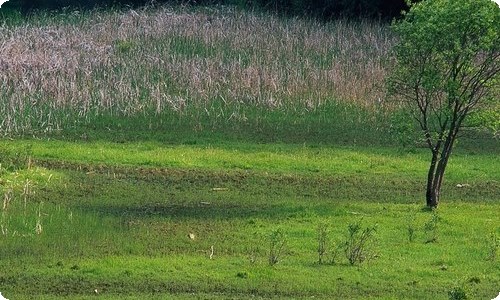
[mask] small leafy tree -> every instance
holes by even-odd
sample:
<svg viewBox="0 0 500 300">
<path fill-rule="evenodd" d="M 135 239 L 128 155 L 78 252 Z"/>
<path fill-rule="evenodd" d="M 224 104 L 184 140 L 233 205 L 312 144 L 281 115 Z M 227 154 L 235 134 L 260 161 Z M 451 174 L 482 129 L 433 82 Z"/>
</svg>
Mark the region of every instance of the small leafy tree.
<svg viewBox="0 0 500 300">
<path fill-rule="evenodd" d="M 424 0 L 411 6 L 409 12 L 405 14 L 403 19 L 394 23 L 392 27 L 401 39 L 395 48 L 396 65 L 388 81 L 389 91 L 419 124 L 428 147 L 433 152 L 427 178 L 426 199 L 428 207 L 437 207 L 445 170 L 458 134 L 467 116 L 478 109 L 489 107 L 498 107 L 499 96 L 500 46 L 500 8 L 492 0 Z"/>
</svg>

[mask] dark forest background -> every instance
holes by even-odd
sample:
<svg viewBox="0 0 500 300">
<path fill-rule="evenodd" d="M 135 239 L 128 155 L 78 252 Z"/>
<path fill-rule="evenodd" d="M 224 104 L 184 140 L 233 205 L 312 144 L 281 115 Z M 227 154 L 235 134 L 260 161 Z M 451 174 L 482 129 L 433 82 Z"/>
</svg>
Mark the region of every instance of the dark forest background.
<svg viewBox="0 0 500 300">
<path fill-rule="evenodd" d="M 389 19 L 399 16 L 401 11 L 408 8 L 404 0 L 157 0 L 153 2 L 150 0 L 89 0 L 85 1 L 73 0 L 9 0 L 2 8 L 18 10 L 24 14 L 28 14 L 36 10 L 56 10 L 64 8 L 81 9 L 90 9 L 98 7 L 119 7 L 128 6 L 136 8 L 148 4 L 160 4 L 164 3 L 198 5 L 212 5 L 216 4 L 225 5 L 236 5 L 243 8 L 268 10 L 286 15 L 299 15 L 318 18 L 326 20 L 338 17 L 363 17 Z"/>
</svg>

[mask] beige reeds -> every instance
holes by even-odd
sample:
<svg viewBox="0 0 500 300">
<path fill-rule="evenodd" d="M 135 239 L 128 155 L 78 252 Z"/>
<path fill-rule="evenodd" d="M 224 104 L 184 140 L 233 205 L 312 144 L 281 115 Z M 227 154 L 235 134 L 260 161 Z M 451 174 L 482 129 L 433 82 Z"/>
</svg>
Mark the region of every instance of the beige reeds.
<svg viewBox="0 0 500 300">
<path fill-rule="evenodd" d="M 17 27 L 0 27 L 0 132 L 22 132 L 38 125 L 40 130 L 51 131 L 65 125 L 62 116 L 67 110 L 82 118 L 95 114 L 131 115 L 139 113 L 161 113 L 168 110 L 182 113 L 188 105 L 210 113 L 214 101 L 222 101 L 226 106 L 253 105 L 264 106 L 273 109 L 298 106 L 313 109 L 332 99 L 369 107 L 377 105 L 385 98 L 382 86 L 386 73 L 389 52 L 394 40 L 387 25 L 369 21 L 357 22 L 342 20 L 327 23 L 298 19 L 281 19 L 274 16 L 239 11 L 229 8 L 195 10 L 166 7 L 138 11 L 118 12 L 92 12 L 71 23 L 49 19 L 44 21 L 33 20 L 29 24 Z M 221 112 L 228 118 L 239 113 L 234 110 Z"/>
</svg>

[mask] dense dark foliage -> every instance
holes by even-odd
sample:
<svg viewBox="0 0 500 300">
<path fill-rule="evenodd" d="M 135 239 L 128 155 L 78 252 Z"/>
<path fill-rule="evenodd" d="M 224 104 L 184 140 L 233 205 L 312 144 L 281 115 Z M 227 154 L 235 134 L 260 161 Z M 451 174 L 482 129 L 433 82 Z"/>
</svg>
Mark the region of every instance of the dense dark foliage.
<svg viewBox="0 0 500 300">
<path fill-rule="evenodd" d="M 324 19 L 328 19 L 339 16 L 355 17 L 360 16 L 366 17 L 389 18 L 399 16 L 401 11 L 408 9 L 404 0 L 246 0 L 250 5 L 255 6 L 262 7 L 266 9 L 289 14 L 304 14 Z"/>
<path fill-rule="evenodd" d="M 407 7 L 404 0 L 157 0 L 153 3 L 184 3 L 194 5 L 206 5 L 213 4 L 236 5 L 246 8 L 269 10 L 287 15 L 303 15 L 327 19 L 340 16 L 351 17 L 363 16 L 363 17 L 386 18 L 390 19 L 399 15 L 401 11 L 407 9 Z M 117 6 L 129 5 L 135 7 L 151 3 L 151 0 L 89 0 L 85 1 L 75 0 L 11 0 L 4 5 L 13 9 L 19 9 L 24 13 L 28 13 L 33 10 L 38 9 L 44 9 L 53 10 L 67 7 L 78 8 L 87 8 Z"/>
</svg>

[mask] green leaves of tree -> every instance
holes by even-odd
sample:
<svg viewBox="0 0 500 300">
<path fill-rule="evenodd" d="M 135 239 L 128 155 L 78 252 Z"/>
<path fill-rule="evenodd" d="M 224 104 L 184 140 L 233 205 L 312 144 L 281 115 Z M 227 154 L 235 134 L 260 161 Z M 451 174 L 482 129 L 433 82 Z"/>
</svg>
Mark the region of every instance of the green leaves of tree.
<svg viewBox="0 0 500 300">
<path fill-rule="evenodd" d="M 467 116 L 479 109 L 486 109 L 498 106 L 500 96 L 495 84 L 499 80 L 500 68 L 500 8 L 491 0 L 425 0 L 413 5 L 403 20 L 397 21 L 391 26 L 401 39 L 395 48 L 396 66 L 388 80 L 389 90 L 409 113 L 419 124 L 432 155 L 428 176 L 426 195 L 428 206 L 436 207 L 439 199 L 439 193 L 446 167 L 459 131 Z"/>
</svg>

